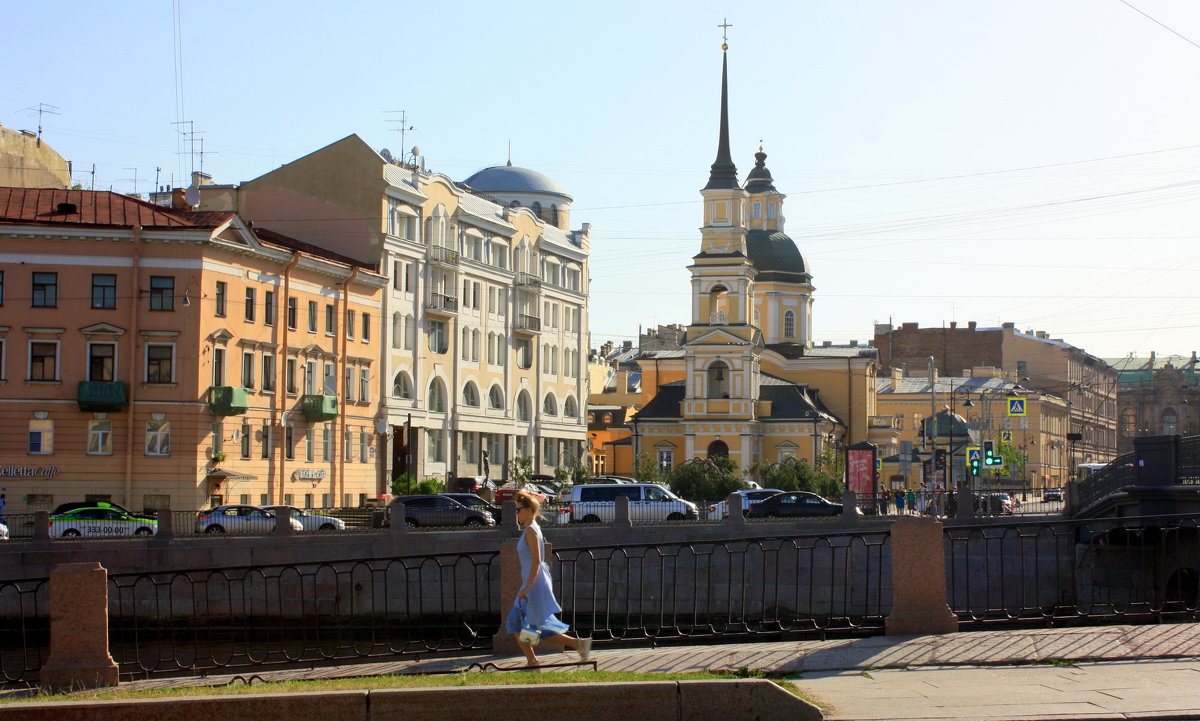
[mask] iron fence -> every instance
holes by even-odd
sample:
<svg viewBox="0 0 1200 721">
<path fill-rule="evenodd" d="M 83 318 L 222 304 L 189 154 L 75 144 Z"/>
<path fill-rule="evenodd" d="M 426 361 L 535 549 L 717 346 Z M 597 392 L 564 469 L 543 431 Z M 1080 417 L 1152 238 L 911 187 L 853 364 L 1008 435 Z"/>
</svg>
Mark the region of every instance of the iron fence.
<svg viewBox="0 0 1200 721">
<path fill-rule="evenodd" d="M 703 639 L 771 634 L 861 630 L 880 631 L 891 604 L 889 534 L 884 531 L 753 538 L 741 540 L 554 549 L 554 575 L 564 620 L 581 634 L 603 640 L 642 640 Z"/>
<path fill-rule="evenodd" d="M 47 578 L 0 582 L 0 642 L 0 680 L 9 685 L 34 682 L 49 653 L 49 606 Z"/>
<path fill-rule="evenodd" d="M 297 565 L 277 565 L 174 572 L 115 574 L 109 578 L 110 650 L 123 678 L 199 674 L 250 667 L 312 665 L 357 659 L 488 648 L 498 625 L 499 552 L 491 551 Z"/>
<path fill-rule="evenodd" d="M 1095 501 L 1115 492 L 1122 487 L 1132 484 L 1136 481 L 1135 470 L 1135 452 L 1130 452 L 1116 457 L 1106 466 L 1097 470 L 1088 477 L 1078 483 L 1079 503 L 1079 509 L 1085 508 Z"/>
<path fill-rule="evenodd" d="M 1176 463 L 1176 483 L 1191 485 L 1200 484 L 1200 436 L 1191 436 L 1180 439 L 1177 446 Z"/>
<path fill-rule="evenodd" d="M 1197 596 L 1200 589 L 1200 516 L 1169 516 L 1150 518 L 1120 518 L 1079 521 L 1011 522 L 986 526 L 948 527 L 944 530 L 949 604 L 964 625 L 1004 622 L 1068 623 L 1083 620 L 1129 623 L 1148 616 L 1156 620 L 1197 618 Z"/>
</svg>

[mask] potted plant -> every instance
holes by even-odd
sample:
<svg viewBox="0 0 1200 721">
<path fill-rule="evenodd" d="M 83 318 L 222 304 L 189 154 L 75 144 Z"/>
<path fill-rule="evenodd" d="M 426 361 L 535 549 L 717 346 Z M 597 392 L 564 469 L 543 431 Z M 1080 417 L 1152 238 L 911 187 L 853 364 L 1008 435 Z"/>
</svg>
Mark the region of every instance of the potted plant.
<svg viewBox="0 0 1200 721">
<path fill-rule="evenodd" d="M 213 464 L 218 464 L 222 462 L 226 459 L 226 453 L 218 451 L 212 454 L 212 460 Z"/>
</svg>

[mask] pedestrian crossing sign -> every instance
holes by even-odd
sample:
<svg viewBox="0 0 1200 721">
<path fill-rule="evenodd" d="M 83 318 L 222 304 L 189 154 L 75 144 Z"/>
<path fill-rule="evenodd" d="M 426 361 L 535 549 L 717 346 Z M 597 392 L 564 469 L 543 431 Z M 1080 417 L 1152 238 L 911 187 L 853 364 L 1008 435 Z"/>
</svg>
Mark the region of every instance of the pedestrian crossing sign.
<svg viewBox="0 0 1200 721">
<path fill-rule="evenodd" d="M 1011 396 L 1007 398 L 1008 408 L 1007 416 L 1026 416 L 1026 398 Z"/>
<path fill-rule="evenodd" d="M 1001 442 L 1012 443 L 1012 430 L 1002 430 L 1000 433 L 1000 438 Z"/>
<path fill-rule="evenodd" d="M 980 447 L 967 447 L 966 451 L 967 453 L 967 460 L 968 464 L 974 460 L 982 460 L 982 451 Z"/>
</svg>

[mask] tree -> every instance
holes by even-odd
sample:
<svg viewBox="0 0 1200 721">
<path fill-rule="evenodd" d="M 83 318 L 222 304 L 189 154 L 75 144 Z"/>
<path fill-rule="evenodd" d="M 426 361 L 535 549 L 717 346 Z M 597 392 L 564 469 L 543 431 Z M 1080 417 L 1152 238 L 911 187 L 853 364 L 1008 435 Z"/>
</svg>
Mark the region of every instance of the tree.
<svg viewBox="0 0 1200 721">
<path fill-rule="evenodd" d="M 640 453 L 637 458 L 634 470 L 634 477 L 639 481 L 645 483 L 658 483 L 664 480 L 657 463 L 654 457 L 648 453 Z"/>
<path fill-rule="evenodd" d="M 807 462 L 791 457 L 777 463 L 758 463 L 750 470 L 758 476 L 763 487 L 778 489 L 784 491 L 815 491 L 817 483 L 817 474 Z"/>
<path fill-rule="evenodd" d="M 409 473 L 400 473 L 394 476 L 390 488 L 392 495 L 398 496 L 411 494 L 415 480 Z"/>
<path fill-rule="evenodd" d="M 829 497 L 838 497 L 845 491 L 844 480 L 844 456 L 838 449 L 832 446 L 827 446 L 818 453 L 814 477 L 815 492 L 822 496 Z"/>
<path fill-rule="evenodd" d="M 510 482 L 514 483 L 518 488 L 523 488 L 529 482 L 530 478 L 533 474 L 533 465 L 531 456 L 521 455 L 513 458 L 509 464 L 509 472 Z"/>
<path fill-rule="evenodd" d="M 695 458 L 675 468 L 670 475 L 669 483 L 672 491 L 683 498 L 702 501 L 725 499 L 729 494 L 747 487 L 735 463 L 727 457 L 718 456 L 711 458 Z"/>
</svg>

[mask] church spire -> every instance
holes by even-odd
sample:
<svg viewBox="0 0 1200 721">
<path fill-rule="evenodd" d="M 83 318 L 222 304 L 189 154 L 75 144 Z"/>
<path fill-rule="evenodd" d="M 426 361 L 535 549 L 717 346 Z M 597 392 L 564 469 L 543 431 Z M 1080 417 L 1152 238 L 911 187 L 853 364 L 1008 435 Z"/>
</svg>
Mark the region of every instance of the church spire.
<svg viewBox="0 0 1200 721">
<path fill-rule="evenodd" d="M 709 181 L 703 190 L 718 189 L 735 189 L 740 187 L 737 177 L 737 170 L 732 160 L 730 151 L 728 121 L 727 60 L 727 42 L 722 45 L 723 52 L 722 67 L 720 124 L 717 157 L 711 167 Z"/>
</svg>

